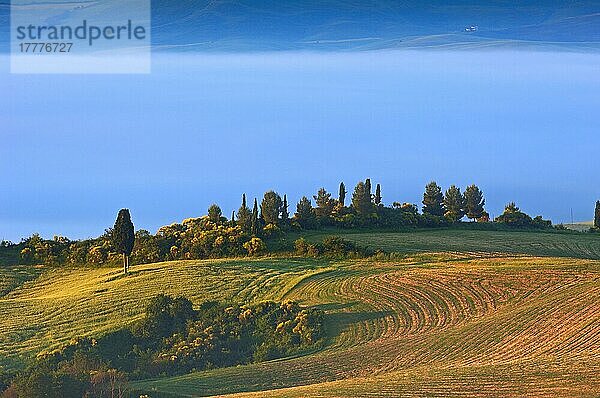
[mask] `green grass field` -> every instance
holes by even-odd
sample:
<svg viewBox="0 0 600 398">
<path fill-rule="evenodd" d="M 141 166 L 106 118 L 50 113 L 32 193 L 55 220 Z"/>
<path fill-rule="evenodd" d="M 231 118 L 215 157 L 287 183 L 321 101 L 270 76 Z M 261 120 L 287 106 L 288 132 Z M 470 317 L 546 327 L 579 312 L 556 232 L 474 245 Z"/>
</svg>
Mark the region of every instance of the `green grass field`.
<svg viewBox="0 0 600 398">
<path fill-rule="evenodd" d="M 438 230 L 418 230 L 407 232 L 366 232 L 356 233 L 337 230 L 330 233 L 339 235 L 360 245 L 375 249 L 381 249 L 387 252 L 411 253 L 420 252 L 458 252 L 518 254 L 524 254 L 536 256 L 545 256 L 600 259 L 600 234 L 590 234 L 567 232 L 494 231 L 459 229 Z M 330 232 L 317 232 L 308 236 L 310 240 L 317 241 Z"/>
<path fill-rule="evenodd" d="M 2 277 L 13 281 L 5 284 L 10 291 L 0 298 L 0 311 L 4 321 L 0 326 L 0 363 L 6 368 L 16 368 L 40 351 L 53 349 L 77 336 L 95 336 L 140 318 L 146 300 L 159 292 L 189 297 L 196 304 L 213 298 L 240 302 L 292 299 L 306 305 L 316 305 L 326 311 L 327 343 L 324 349 L 309 355 L 229 368 L 217 369 L 176 377 L 132 383 L 132 387 L 152 396 L 193 397 L 216 395 L 308 397 L 405 396 L 433 397 L 456 396 L 517 397 L 597 397 L 600 390 L 600 279 L 599 238 L 591 235 L 485 231 L 427 231 L 411 233 L 369 233 L 344 235 L 358 243 L 406 254 L 395 261 L 270 258 L 171 262 L 136 266 L 128 277 L 121 276 L 119 269 L 41 269 L 13 278 L 11 269 L 2 269 Z"/>
<path fill-rule="evenodd" d="M 3 267 L 0 267 L 0 297 L 4 296 L 22 285 L 28 281 L 34 279 L 43 272 L 43 267 L 17 266 L 7 266 Z"/>
</svg>

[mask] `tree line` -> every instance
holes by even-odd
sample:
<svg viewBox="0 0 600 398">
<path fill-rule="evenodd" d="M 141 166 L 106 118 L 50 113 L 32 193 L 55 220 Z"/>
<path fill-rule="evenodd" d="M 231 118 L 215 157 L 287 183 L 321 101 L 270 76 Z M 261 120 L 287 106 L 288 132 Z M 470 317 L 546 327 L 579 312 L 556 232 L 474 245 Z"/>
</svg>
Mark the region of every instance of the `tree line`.
<svg viewBox="0 0 600 398">
<path fill-rule="evenodd" d="M 205 216 L 186 219 L 181 222 L 161 227 L 154 235 L 145 230 L 135 231 L 129 211 L 125 208 L 119 211 L 114 227 L 107 229 L 103 235 L 94 239 L 75 241 L 62 237 L 46 240 L 35 234 L 18 244 L 4 244 L 2 248 L 19 249 L 19 262 L 23 264 L 115 264 L 121 261 L 126 274 L 131 260 L 134 264 L 172 260 L 211 258 L 229 256 L 258 255 L 268 251 L 267 243 L 280 237 L 291 231 L 313 230 L 323 228 L 393 230 L 411 228 L 426 228 L 447 227 L 461 223 L 465 217 L 474 223 L 481 224 L 495 223 L 517 228 L 552 228 L 551 222 L 539 216 L 533 218 L 520 210 L 513 202 L 509 203 L 502 214 L 492 221 L 485 207 L 484 194 L 477 185 L 469 185 L 463 190 L 453 184 L 444 191 L 434 180 L 426 185 L 423 195 L 421 212 L 415 204 L 394 201 L 389 205 L 384 205 L 382 187 L 378 183 L 373 190 L 370 178 L 357 183 L 349 197 L 345 184 L 341 182 L 336 196 L 322 188 L 310 197 L 304 196 L 295 204 L 295 213 L 291 211 L 287 195 L 268 190 L 259 201 L 255 197 L 251 203 L 242 195 L 240 207 L 227 218 L 217 204 L 210 205 Z M 600 208 L 597 204 L 596 214 L 600 221 Z"/>
</svg>

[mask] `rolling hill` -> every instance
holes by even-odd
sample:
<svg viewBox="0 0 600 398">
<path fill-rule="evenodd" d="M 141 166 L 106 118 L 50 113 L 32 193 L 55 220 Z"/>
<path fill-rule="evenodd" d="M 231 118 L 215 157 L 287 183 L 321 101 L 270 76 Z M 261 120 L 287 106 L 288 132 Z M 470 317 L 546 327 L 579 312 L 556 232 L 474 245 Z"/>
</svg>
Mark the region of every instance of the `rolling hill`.
<svg viewBox="0 0 600 398">
<path fill-rule="evenodd" d="M 296 50 L 329 51 L 368 50 L 396 48 L 454 48 L 523 47 L 558 48 L 584 50 L 597 49 L 600 41 L 600 31 L 597 27 L 600 16 L 600 8 L 594 2 L 578 1 L 565 2 L 553 1 L 530 1 L 518 2 L 494 1 L 476 2 L 464 0 L 448 2 L 436 1 L 356 1 L 352 0 L 302 1 L 198 0 L 173 1 L 160 0 L 152 2 L 152 41 L 155 50 L 234 52 Z M 0 40 L 3 50 L 8 49 L 9 3 L 0 2 Z M 96 1 L 74 3 L 70 13 L 76 20 L 80 3 L 87 9 L 99 6 Z M 53 3 L 64 7 L 67 1 L 40 2 L 45 7 Z M 476 26 L 472 32 L 466 30 Z"/>
<path fill-rule="evenodd" d="M 2 268 L 2 278 L 13 281 L 3 288 L 9 292 L 0 298 L 0 311 L 5 319 L 0 328 L 0 363 L 7 368 L 15 368 L 40 351 L 51 350 L 77 336 L 96 336 L 140 318 L 146 300 L 159 292 L 189 297 L 196 304 L 212 298 L 240 302 L 293 299 L 304 305 L 317 305 L 326 312 L 327 344 L 323 350 L 304 356 L 132 383 L 132 387 L 153 397 L 194 397 L 214 395 L 314 397 L 393 396 L 471 396 L 594 397 L 600 389 L 600 279 L 600 261 L 596 260 L 598 241 L 578 234 L 508 233 L 491 240 L 489 231 L 435 231 L 418 233 L 392 234 L 352 234 L 345 237 L 404 251 L 404 255 L 394 260 L 341 260 L 282 258 L 181 261 L 136 266 L 130 276 L 123 277 L 118 269 L 34 269 Z M 536 255 L 515 253 L 534 246 Z M 515 245 L 509 254 L 502 249 Z M 569 256 L 556 256 L 561 249 Z M 573 237 L 583 238 L 577 246 Z M 456 250 L 461 241 L 466 249 Z M 419 247 L 427 241 L 431 246 Z"/>
</svg>

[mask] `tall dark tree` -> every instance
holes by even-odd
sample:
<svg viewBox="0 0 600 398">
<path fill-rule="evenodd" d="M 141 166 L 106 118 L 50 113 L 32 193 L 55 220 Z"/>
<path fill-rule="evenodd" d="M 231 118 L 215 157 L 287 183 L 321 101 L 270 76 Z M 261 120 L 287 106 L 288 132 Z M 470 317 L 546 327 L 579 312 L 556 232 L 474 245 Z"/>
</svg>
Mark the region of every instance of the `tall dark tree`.
<svg viewBox="0 0 600 398">
<path fill-rule="evenodd" d="M 360 215 L 365 215 L 371 213 L 372 209 L 371 195 L 367 188 L 366 184 L 360 181 L 356 186 L 353 193 L 352 198 L 352 206 L 355 211 Z"/>
<path fill-rule="evenodd" d="M 594 226 L 596 229 L 600 229 L 600 201 L 597 201 L 596 204 L 595 209 Z"/>
<path fill-rule="evenodd" d="M 230 224 L 232 227 L 236 226 L 235 213 L 235 211 L 232 211 L 231 217 Z"/>
<path fill-rule="evenodd" d="M 134 247 L 135 237 L 134 226 L 131 220 L 129 209 L 121 209 L 118 214 L 111 236 L 112 236 L 112 242 L 115 250 L 123 256 L 123 265 L 124 273 L 127 274 L 129 267 L 129 257 Z"/>
<path fill-rule="evenodd" d="M 210 221 L 214 223 L 219 223 L 221 220 L 222 215 L 222 211 L 220 207 L 216 204 L 212 204 L 208 209 L 208 216 Z"/>
<path fill-rule="evenodd" d="M 485 204 L 485 200 L 482 191 L 474 184 L 469 186 L 465 189 L 464 196 L 464 211 L 467 217 L 472 220 L 479 219 L 483 217 L 485 210 L 484 208 Z"/>
<path fill-rule="evenodd" d="M 264 194 L 264 196 L 260 206 L 261 214 L 265 224 L 272 224 L 277 225 L 279 221 L 279 216 L 281 212 L 282 202 L 281 198 L 275 191 L 269 191 Z"/>
<path fill-rule="evenodd" d="M 246 196 L 247 195 L 243 194 L 242 203 L 238 211 L 237 216 L 237 225 L 241 227 L 243 231 L 249 233 L 251 229 L 252 221 L 252 213 L 246 202 Z"/>
<path fill-rule="evenodd" d="M 370 200 L 372 200 L 371 194 L 372 190 L 371 182 L 370 178 L 367 178 L 365 182 L 365 189 L 368 193 Z"/>
<path fill-rule="evenodd" d="M 342 182 L 341 181 L 339 188 L 339 193 L 338 200 L 339 204 L 343 207 L 345 206 L 345 200 L 347 192 L 345 188 L 345 184 Z"/>
<path fill-rule="evenodd" d="M 289 207 L 286 194 L 284 194 L 283 201 L 281 208 L 281 220 L 283 224 L 288 224 L 289 218 L 289 211 L 288 209 Z"/>
<path fill-rule="evenodd" d="M 446 191 L 443 202 L 445 210 L 445 216 L 449 221 L 454 222 L 459 221 L 464 215 L 464 199 L 459 188 L 453 185 Z"/>
<path fill-rule="evenodd" d="M 382 203 L 381 188 L 380 184 L 379 183 L 376 185 L 376 189 L 374 198 L 374 202 L 376 205 L 380 205 Z"/>
<path fill-rule="evenodd" d="M 326 191 L 325 188 L 320 188 L 316 196 L 312 196 L 315 200 L 316 204 L 315 212 L 316 216 L 320 219 L 328 219 L 332 214 L 335 207 L 335 200 L 331 198 L 331 194 Z"/>
<path fill-rule="evenodd" d="M 296 208 L 296 212 L 294 216 L 295 219 L 303 228 L 308 229 L 314 228 L 317 225 L 315 213 L 310 200 L 304 195 L 298 203 Z"/>
<path fill-rule="evenodd" d="M 429 214 L 437 216 L 443 216 L 445 212 L 443 204 L 443 197 L 441 188 L 433 181 L 426 186 L 423 198 L 423 213 Z"/>
<path fill-rule="evenodd" d="M 260 228 L 260 224 L 258 206 L 257 200 L 255 197 L 254 202 L 251 218 L 251 234 L 255 236 L 257 236 L 259 232 Z"/>
</svg>

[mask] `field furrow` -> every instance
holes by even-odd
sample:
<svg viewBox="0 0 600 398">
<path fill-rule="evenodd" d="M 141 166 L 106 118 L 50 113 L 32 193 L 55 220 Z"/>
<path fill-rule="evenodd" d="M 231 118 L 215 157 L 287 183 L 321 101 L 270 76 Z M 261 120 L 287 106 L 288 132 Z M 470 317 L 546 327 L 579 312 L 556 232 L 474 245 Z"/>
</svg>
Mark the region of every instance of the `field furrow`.
<svg viewBox="0 0 600 398">
<path fill-rule="evenodd" d="M 532 396 L 590 396 L 589 384 L 599 383 L 597 373 L 591 383 L 580 382 L 581 374 L 590 375 L 589 369 L 597 369 L 600 364 L 600 312 L 597 305 L 600 300 L 600 264 L 585 260 L 543 259 L 531 257 L 466 257 L 462 259 L 418 265 L 409 261 L 396 265 L 352 264 L 306 278 L 287 293 L 286 297 L 305 303 L 317 304 L 327 311 L 330 328 L 330 343 L 323 351 L 303 357 L 239 367 L 235 369 L 217 370 L 139 384 L 149 390 L 174 392 L 194 396 L 262 390 L 259 396 L 371 396 L 402 395 L 402 391 L 412 391 L 417 396 L 473 395 L 478 390 L 481 396 L 515 396 L 532 390 Z M 521 382 L 517 382 L 518 369 L 526 369 L 540 374 L 524 374 Z M 587 361 L 586 369 L 580 368 L 578 360 Z M 542 371 L 553 367 L 553 372 L 547 375 Z M 416 379 L 409 377 L 421 368 Z"/>
</svg>

